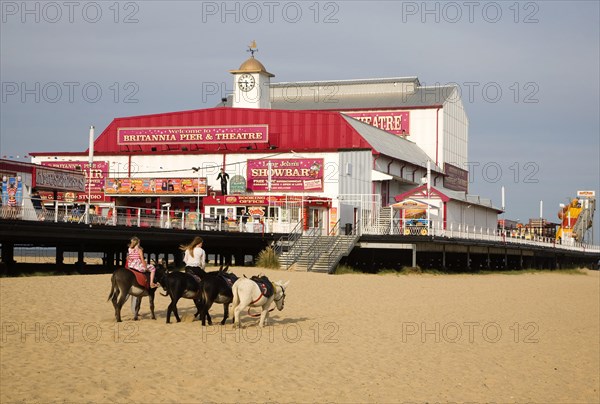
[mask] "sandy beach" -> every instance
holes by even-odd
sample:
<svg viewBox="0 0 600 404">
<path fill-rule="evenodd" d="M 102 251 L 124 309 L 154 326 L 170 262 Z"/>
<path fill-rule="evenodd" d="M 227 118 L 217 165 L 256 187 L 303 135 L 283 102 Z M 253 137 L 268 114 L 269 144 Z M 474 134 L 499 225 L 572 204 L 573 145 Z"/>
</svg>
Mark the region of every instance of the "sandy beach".
<svg viewBox="0 0 600 404">
<path fill-rule="evenodd" d="M 255 326 L 256 320 L 244 315 L 242 329 L 233 330 L 230 324 L 203 328 L 193 317 L 195 310 L 190 300 L 179 301 L 182 323 L 165 324 L 165 311 L 170 299 L 158 295 L 156 303 L 157 321 L 150 320 L 147 298 L 142 303 L 142 320 L 133 322 L 129 302 L 123 307 L 123 323 L 115 324 L 112 304 L 107 301 L 111 275 L 0 278 L 1 337 L 0 352 L 0 403 L 68 402 L 81 403 L 136 402 L 198 403 L 203 402 L 403 402 L 600 403 L 600 279 L 598 271 L 585 271 L 585 275 L 550 273 L 511 275 L 330 275 L 236 267 L 233 272 L 250 276 L 264 271 L 272 280 L 291 280 L 283 312 L 272 311 L 271 325 L 262 329 Z M 216 324 L 222 317 L 222 306 L 213 306 L 211 313 Z"/>
</svg>

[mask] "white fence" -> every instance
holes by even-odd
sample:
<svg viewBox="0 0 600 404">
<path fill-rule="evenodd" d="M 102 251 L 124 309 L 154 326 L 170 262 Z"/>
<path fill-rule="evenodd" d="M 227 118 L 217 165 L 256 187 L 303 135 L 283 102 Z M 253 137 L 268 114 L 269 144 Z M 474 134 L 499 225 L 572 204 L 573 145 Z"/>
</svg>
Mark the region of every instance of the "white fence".
<svg viewBox="0 0 600 404">
<path fill-rule="evenodd" d="M 530 234 L 522 234 L 506 229 L 488 228 L 469 226 L 453 223 L 444 223 L 440 221 L 430 221 L 430 223 L 425 219 L 393 219 L 389 225 L 367 226 L 362 226 L 362 234 L 381 235 L 428 236 L 472 240 L 482 240 L 508 244 L 534 246 L 586 252 L 600 252 L 600 245 L 579 243 L 572 239 L 566 239 L 559 243 L 553 238 Z"/>
<path fill-rule="evenodd" d="M 83 204 L 79 205 L 59 203 L 49 207 L 47 203 L 43 207 L 36 210 L 27 198 L 21 206 L 13 207 L 3 205 L 0 209 L 0 218 L 5 219 L 100 225 L 117 226 L 126 226 L 148 228 L 163 228 L 210 231 L 232 231 L 262 233 L 289 233 L 297 225 L 297 221 L 289 222 L 267 217 L 261 220 L 254 220 L 251 216 L 245 224 L 239 220 L 228 220 L 225 215 L 211 216 L 202 214 L 198 215 L 194 212 L 180 211 L 173 211 L 167 208 L 153 209 L 136 207 L 116 206 L 112 204 L 98 204 L 86 211 L 87 207 Z"/>
<path fill-rule="evenodd" d="M 298 225 L 297 221 L 285 222 L 271 217 L 259 221 L 250 219 L 247 223 L 227 220 L 226 216 L 207 216 L 193 212 L 171 211 L 166 208 L 161 209 L 115 206 L 111 204 L 97 205 L 95 211 L 84 212 L 69 205 L 61 205 L 55 204 L 53 208 L 34 209 L 28 199 L 19 207 L 1 206 L 0 217 L 4 219 L 61 222 L 98 225 L 166 228 L 209 231 L 228 231 L 262 233 L 289 233 Z M 438 221 L 428 221 L 424 219 L 392 219 L 382 225 L 378 213 L 366 214 L 367 211 L 374 212 L 363 205 L 360 226 L 353 226 L 359 229 L 360 234 L 404 236 L 427 236 L 471 240 L 484 240 L 518 246 L 524 245 L 584 252 L 600 252 L 600 246 L 580 243 L 570 240 L 564 240 L 559 245 L 554 238 L 516 234 L 508 230 L 468 226 L 454 223 L 445 223 Z M 80 205 L 82 209 L 86 205 Z"/>
</svg>

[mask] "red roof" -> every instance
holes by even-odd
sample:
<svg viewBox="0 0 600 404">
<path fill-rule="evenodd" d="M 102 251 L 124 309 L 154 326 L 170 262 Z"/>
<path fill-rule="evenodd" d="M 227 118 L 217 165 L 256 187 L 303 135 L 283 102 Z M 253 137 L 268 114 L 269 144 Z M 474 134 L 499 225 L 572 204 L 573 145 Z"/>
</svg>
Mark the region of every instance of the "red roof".
<svg viewBox="0 0 600 404">
<path fill-rule="evenodd" d="M 318 111 L 298 111 L 263 109 L 251 109 L 220 107 L 214 108 L 119 118 L 114 119 L 96 140 L 94 144 L 95 155 L 124 153 L 141 154 L 168 154 L 229 153 L 238 153 L 247 146 L 252 145 L 254 149 L 243 152 L 263 152 L 271 146 L 279 151 L 335 151 L 341 149 L 374 149 L 338 112 Z M 269 143 L 252 143 L 204 144 L 198 145 L 194 143 L 185 144 L 126 146 L 117 144 L 117 129 L 131 127 L 166 127 L 252 125 L 269 125 Z"/>
<path fill-rule="evenodd" d="M 398 202 L 404 201 L 406 199 L 412 197 L 416 197 L 427 198 L 427 183 L 417 187 L 413 189 L 398 195 L 394 197 L 395 201 Z M 448 196 L 437 189 L 433 187 L 430 187 L 430 196 L 433 198 L 440 198 L 443 202 L 447 202 L 451 199 L 455 199 Z"/>
</svg>

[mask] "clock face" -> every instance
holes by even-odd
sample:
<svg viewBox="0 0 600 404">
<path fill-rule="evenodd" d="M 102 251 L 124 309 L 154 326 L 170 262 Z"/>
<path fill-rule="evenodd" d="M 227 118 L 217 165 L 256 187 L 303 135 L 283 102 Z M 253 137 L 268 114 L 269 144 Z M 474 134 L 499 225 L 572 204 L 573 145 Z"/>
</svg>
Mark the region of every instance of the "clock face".
<svg viewBox="0 0 600 404">
<path fill-rule="evenodd" d="M 247 92 L 253 89 L 255 85 L 255 81 L 254 77 L 250 74 L 244 74 L 239 77 L 238 83 L 240 90 Z"/>
</svg>

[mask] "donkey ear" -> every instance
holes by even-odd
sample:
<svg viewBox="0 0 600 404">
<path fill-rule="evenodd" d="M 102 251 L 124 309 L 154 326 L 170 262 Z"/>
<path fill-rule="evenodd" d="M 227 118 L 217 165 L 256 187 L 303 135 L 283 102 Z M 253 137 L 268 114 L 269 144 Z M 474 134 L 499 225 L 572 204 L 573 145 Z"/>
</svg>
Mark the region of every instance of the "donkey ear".
<svg viewBox="0 0 600 404">
<path fill-rule="evenodd" d="M 289 280 L 287 281 L 281 285 L 283 286 L 283 287 L 287 289 L 290 282 Z"/>
</svg>

